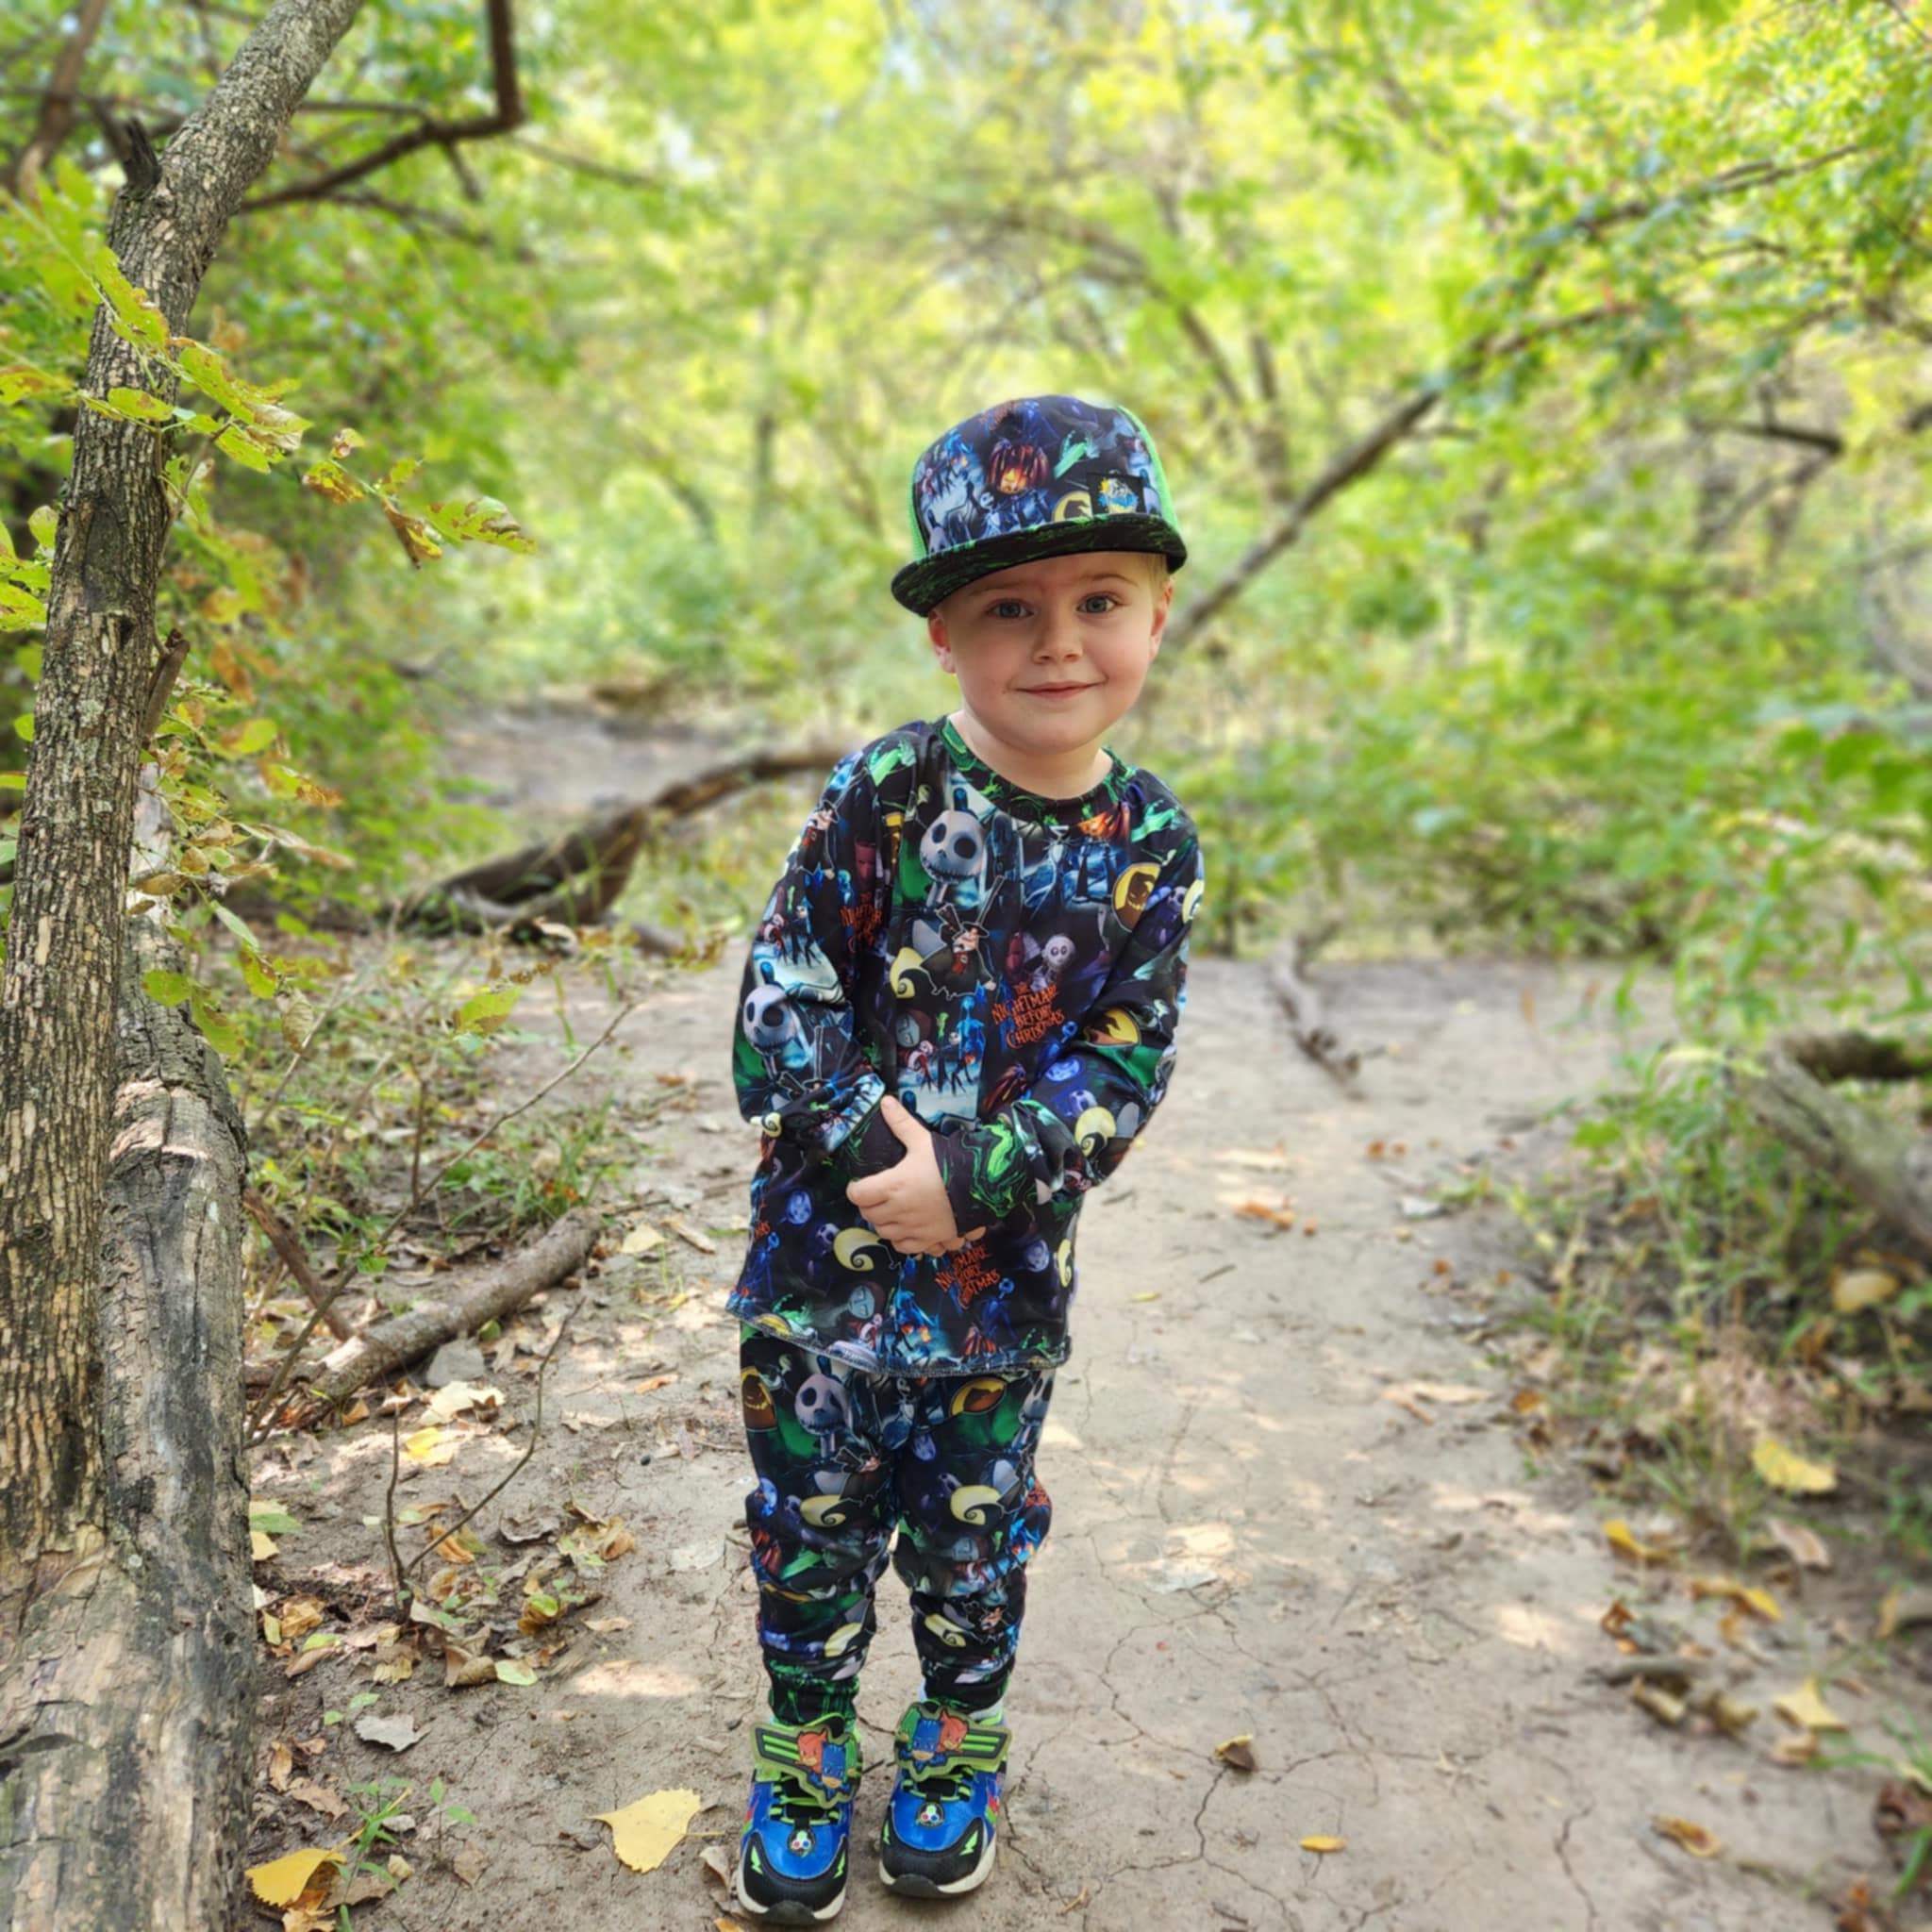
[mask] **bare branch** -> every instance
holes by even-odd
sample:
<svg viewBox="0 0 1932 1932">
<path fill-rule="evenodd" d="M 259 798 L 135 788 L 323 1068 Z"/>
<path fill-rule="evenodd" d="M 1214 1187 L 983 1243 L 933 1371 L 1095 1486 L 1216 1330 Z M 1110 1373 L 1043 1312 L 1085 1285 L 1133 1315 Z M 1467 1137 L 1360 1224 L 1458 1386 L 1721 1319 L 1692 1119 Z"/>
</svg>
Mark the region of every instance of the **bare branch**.
<svg viewBox="0 0 1932 1932">
<path fill-rule="evenodd" d="M 239 212 L 249 213 L 293 203 L 330 197 L 337 190 L 365 177 L 426 146 L 441 145 L 449 150 L 462 142 L 486 139 L 514 131 L 526 118 L 516 68 L 510 0 L 488 0 L 489 28 L 496 108 L 492 114 L 446 123 L 425 116 L 418 125 L 396 136 L 354 161 L 289 187 L 242 202 Z"/>
</svg>

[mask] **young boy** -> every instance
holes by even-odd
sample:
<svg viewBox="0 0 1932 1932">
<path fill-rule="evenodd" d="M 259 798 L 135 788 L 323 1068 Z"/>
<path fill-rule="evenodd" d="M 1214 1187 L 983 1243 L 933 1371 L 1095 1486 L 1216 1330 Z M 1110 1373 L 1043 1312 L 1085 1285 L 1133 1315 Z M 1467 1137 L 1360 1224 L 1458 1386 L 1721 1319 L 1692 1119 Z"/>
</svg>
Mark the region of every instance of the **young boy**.
<svg viewBox="0 0 1932 1932">
<path fill-rule="evenodd" d="M 1054 394 L 1004 403 L 959 424 L 920 456 L 911 483 L 915 558 L 892 579 L 893 595 L 925 619 L 940 667 L 959 680 L 959 709 L 898 727 L 840 761 L 770 896 L 746 964 L 733 1045 L 741 1111 L 762 1126 L 746 1257 L 727 1307 L 741 1318 L 741 1402 L 757 1484 L 745 1503 L 773 1723 L 759 1726 L 736 1884 L 745 1912 L 783 1924 L 829 1920 L 841 1906 L 860 1754 L 853 1706 L 888 1553 L 908 1588 L 925 1694 L 901 1719 L 879 1862 L 887 1886 L 924 1897 L 970 1891 L 991 1873 L 1008 1740 L 1002 1709 L 1024 1609 L 1026 1562 L 1047 1530 L 1051 1505 L 1032 1468 L 1075 1291 L 1074 1236 L 1084 1194 L 1117 1168 L 1167 1091 L 1204 874 L 1195 825 L 1166 786 L 1103 741 L 1136 701 L 1158 646 L 1184 548 L 1152 438 L 1128 410 Z"/>
</svg>

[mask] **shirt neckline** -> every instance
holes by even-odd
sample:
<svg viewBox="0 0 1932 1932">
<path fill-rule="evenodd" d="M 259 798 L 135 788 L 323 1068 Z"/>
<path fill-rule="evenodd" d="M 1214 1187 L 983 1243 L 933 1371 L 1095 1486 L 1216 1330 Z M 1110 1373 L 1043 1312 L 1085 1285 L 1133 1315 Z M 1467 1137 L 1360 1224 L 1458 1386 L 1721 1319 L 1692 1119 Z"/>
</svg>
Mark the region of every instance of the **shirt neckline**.
<svg viewBox="0 0 1932 1932">
<path fill-rule="evenodd" d="M 968 774 L 975 787 L 1000 806 L 1021 805 L 1039 817 L 1057 823 L 1074 824 L 1096 815 L 1119 799 L 1135 768 L 1105 742 L 1102 747 L 1112 760 L 1108 773 L 1090 790 L 1073 798 L 1055 798 L 1029 790 L 998 773 L 965 741 L 949 713 L 938 721 L 940 731 L 956 763 Z"/>
</svg>

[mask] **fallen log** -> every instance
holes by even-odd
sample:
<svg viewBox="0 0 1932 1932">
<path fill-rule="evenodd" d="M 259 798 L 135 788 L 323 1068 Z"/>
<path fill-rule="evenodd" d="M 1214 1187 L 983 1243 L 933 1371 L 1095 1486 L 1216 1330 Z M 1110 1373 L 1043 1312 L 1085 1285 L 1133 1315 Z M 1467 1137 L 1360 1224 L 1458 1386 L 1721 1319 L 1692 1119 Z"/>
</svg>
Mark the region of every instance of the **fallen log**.
<svg viewBox="0 0 1932 1932">
<path fill-rule="evenodd" d="M 1855 1030 L 1827 1033 L 1807 1032 L 1786 1035 L 1778 1043 L 1798 1064 L 1821 1081 L 1850 1079 L 1894 1081 L 1932 1078 L 1932 1049 Z"/>
<path fill-rule="evenodd" d="M 1268 980 L 1288 1020 L 1295 1041 L 1307 1055 L 1345 1087 L 1352 1087 L 1360 1069 L 1361 1054 L 1343 1048 L 1338 1035 L 1326 1024 L 1320 992 L 1303 974 L 1316 953 L 1340 928 L 1340 921 L 1331 921 L 1315 933 L 1295 935 L 1287 953 L 1270 961 Z"/>
<path fill-rule="evenodd" d="M 17 1631 L 0 1627 L 0 1919 L 18 1928 L 226 1925 L 239 1890 L 254 1764 L 254 1640 L 242 1420 L 242 1197 L 246 1139 L 221 1064 L 182 1008 L 160 1008 L 144 993 L 144 972 L 183 970 L 179 946 L 149 918 L 129 921 L 116 1008 L 117 1073 L 106 1191 L 99 1341 L 103 1483 L 110 1539 L 91 1524 L 74 1553 L 40 1559 L 41 1587 Z"/>
<path fill-rule="evenodd" d="M 1877 1111 L 1832 1091 L 1781 1045 L 1773 1047 L 1755 1064 L 1736 1056 L 1725 1063 L 1726 1075 L 1756 1119 L 1908 1237 L 1932 1248 L 1932 1136 L 1912 1131 Z"/>
<path fill-rule="evenodd" d="M 802 772 L 823 774 L 844 754 L 837 747 L 816 746 L 795 751 L 759 751 L 743 755 L 661 788 L 650 800 L 617 808 L 556 837 L 465 869 L 399 899 L 390 909 L 400 924 L 437 931 L 500 932 L 510 938 L 535 938 L 544 924 L 574 927 L 602 921 L 627 884 L 639 853 L 662 821 L 685 817 L 757 782 Z M 635 938 L 652 951 L 676 950 L 677 941 L 648 927 L 636 927 Z"/>
<path fill-rule="evenodd" d="M 316 1419 L 366 1386 L 424 1357 L 443 1343 L 513 1313 L 534 1295 L 579 1270 L 587 1261 L 600 1231 L 600 1215 L 587 1207 L 570 1209 L 530 1246 L 504 1259 L 477 1280 L 375 1324 L 324 1357 L 303 1391 L 291 1400 L 299 1413 L 283 1419 L 303 1423 Z"/>
</svg>

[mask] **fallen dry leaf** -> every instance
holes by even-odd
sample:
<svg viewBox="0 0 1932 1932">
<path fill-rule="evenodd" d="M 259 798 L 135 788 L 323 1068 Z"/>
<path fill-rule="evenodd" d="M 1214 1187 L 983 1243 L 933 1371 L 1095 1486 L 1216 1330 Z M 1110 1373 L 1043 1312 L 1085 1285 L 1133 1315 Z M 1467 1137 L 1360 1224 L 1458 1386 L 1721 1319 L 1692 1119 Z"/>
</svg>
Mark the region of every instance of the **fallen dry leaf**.
<svg viewBox="0 0 1932 1932">
<path fill-rule="evenodd" d="M 1765 1622 L 1782 1622 L 1782 1611 L 1769 1591 L 1727 1577 L 1690 1578 L 1687 1587 L 1693 1599 L 1724 1598 Z"/>
<path fill-rule="evenodd" d="M 447 1439 L 444 1431 L 440 1424 L 430 1424 L 403 1439 L 402 1453 L 411 1461 L 423 1467 L 441 1466 L 450 1462 L 456 1454 L 456 1441 Z"/>
<path fill-rule="evenodd" d="M 1806 1730 L 1781 1737 L 1773 1743 L 1767 1754 L 1770 1759 L 1784 1768 L 1801 1768 L 1811 1764 L 1818 1757 L 1820 1746 L 1818 1734 Z"/>
<path fill-rule="evenodd" d="M 663 1236 L 650 1222 L 641 1220 L 633 1224 L 620 1247 L 619 1254 L 635 1257 L 650 1253 L 662 1245 Z"/>
<path fill-rule="evenodd" d="M 723 1847 L 715 1844 L 706 1846 L 699 1855 L 699 1863 L 706 1875 L 713 1878 L 729 1891 L 735 1884 L 735 1869 L 732 1857 Z"/>
<path fill-rule="evenodd" d="M 1653 1819 L 1653 1828 L 1657 1834 L 1673 1840 L 1698 1858 L 1710 1858 L 1720 1855 L 1723 1849 L 1721 1840 L 1706 1827 L 1685 1819 L 1657 1814 Z"/>
<path fill-rule="evenodd" d="M 1321 1835 L 1301 1838 L 1299 1844 L 1302 1849 L 1318 1854 L 1325 1854 L 1338 1852 L 1345 1848 L 1346 1840 L 1339 1837 Z"/>
<path fill-rule="evenodd" d="M 268 1906 L 291 1907 L 309 1888 L 319 1869 L 325 1865 L 341 1866 L 342 1853 L 336 1848 L 300 1849 L 280 1858 L 248 1869 L 247 1875 L 257 1897 Z"/>
<path fill-rule="evenodd" d="M 413 1716 L 406 1715 L 388 1717 L 368 1714 L 357 1720 L 355 1726 L 357 1734 L 367 1741 L 383 1744 L 397 1752 L 407 1750 L 421 1740 Z"/>
<path fill-rule="evenodd" d="M 1898 1277 L 1887 1271 L 1874 1269 L 1854 1269 L 1841 1272 L 1833 1280 L 1830 1291 L 1833 1307 L 1840 1315 L 1851 1315 L 1882 1304 L 1897 1294 L 1901 1285 Z"/>
<path fill-rule="evenodd" d="M 1809 1527 L 1774 1517 L 1768 1517 L 1765 1524 L 1773 1539 L 1784 1552 L 1802 1567 L 1825 1572 L 1832 1568 L 1829 1552 L 1821 1538 Z"/>
<path fill-rule="evenodd" d="M 1249 1199 L 1235 1205 L 1233 1211 L 1237 1216 L 1264 1220 L 1282 1229 L 1292 1228 L 1298 1217 L 1293 1209 L 1276 1206 L 1258 1200 Z"/>
<path fill-rule="evenodd" d="M 1753 1466 L 1768 1484 L 1783 1492 L 1799 1494 L 1830 1492 L 1837 1487 L 1837 1474 L 1832 1465 L 1811 1461 L 1796 1454 L 1769 1434 L 1758 1441 L 1753 1451 Z"/>
<path fill-rule="evenodd" d="M 1774 1700 L 1773 1708 L 1793 1725 L 1811 1731 L 1847 1729 L 1843 1721 L 1833 1712 L 1821 1694 L 1817 1678 L 1813 1676 L 1806 1679 L 1800 1689 Z"/>
<path fill-rule="evenodd" d="M 1241 1734 L 1224 1740 L 1216 1746 L 1215 1757 L 1238 1771 L 1249 1774 L 1257 1769 L 1257 1762 L 1252 1747 L 1252 1734 Z"/>
<path fill-rule="evenodd" d="M 612 1813 L 594 1815 L 612 1828 L 612 1850 L 623 1864 L 643 1874 L 655 1870 L 683 1838 L 691 1819 L 703 1806 L 701 1794 L 693 1790 L 676 1789 L 657 1790 Z"/>
<path fill-rule="evenodd" d="M 454 1641 L 446 1639 L 444 1646 L 445 1688 L 466 1688 L 497 1680 L 495 1660 L 468 1650 Z"/>
<path fill-rule="evenodd" d="M 321 1624 L 325 1608 L 318 1598 L 307 1596 L 287 1600 L 279 1607 L 278 1620 L 283 1640 L 291 1641 L 299 1641 Z"/>
<path fill-rule="evenodd" d="M 1641 1565 L 1665 1564 L 1673 1560 L 1675 1552 L 1662 1544 L 1646 1544 L 1637 1540 L 1624 1520 L 1615 1518 L 1603 1524 L 1606 1540 L 1616 1554 Z"/>
<path fill-rule="evenodd" d="M 293 1758 L 291 1747 L 285 1742 L 278 1740 L 272 1745 L 267 1769 L 268 1781 L 275 1790 L 287 1791 L 292 1772 Z"/>
<path fill-rule="evenodd" d="M 347 1808 L 346 1803 L 334 1792 L 310 1779 L 293 1779 L 288 1787 L 288 1795 L 319 1814 L 332 1820 L 342 1816 Z"/>
<path fill-rule="evenodd" d="M 636 1386 L 634 1391 L 641 1394 L 651 1392 L 675 1383 L 678 1378 L 675 1374 L 663 1374 L 651 1376 Z"/>
<path fill-rule="evenodd" d="M 1632 1684 L 1632 1699 L 1660 1721 L 1674 1726 L 1681 1724 L 1688 1707 L 1686 1699 L 1672 1693 L 1646 1678 L 1639 1678 Z"/>
<path fill-rule="evenodd" d="M 426 1410 L 440 1421 L 448 1421 L 468 1409 L 480 1407 L 492 1408 L 501 1407 L 502 1393 L 491 1385 L 453 1382 L 436 1391 L 429 1399 Z"/>
<path fill-rule="evenodd" d="M 1421 1421 L 1433 1426 L 1436 1419 L 1419 1405 L 1406 1385 L 1396 1384 L 1386 1387 L 1380 1391 L 1382 1399 L 1401 1407 Z"/>
<path fill-rule="evenodd" d="M 669 1216 L 664 1219 L 664 1225 L 699 1252 L 708 1255 L 715 1255 L 717 1251 L 716 1243 L 707 1235 L 690 1226 L 680 1217 Z"/>
<path fill-rule="evenodd" d="M 630 1629 L 633 1624 L 633 1619 L 619 1616 L 586 1620 L 584 1627 L 597 1635 L 613 1634 Z"/>
</svg>

